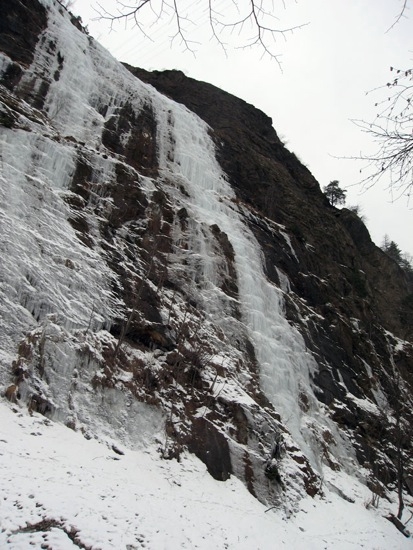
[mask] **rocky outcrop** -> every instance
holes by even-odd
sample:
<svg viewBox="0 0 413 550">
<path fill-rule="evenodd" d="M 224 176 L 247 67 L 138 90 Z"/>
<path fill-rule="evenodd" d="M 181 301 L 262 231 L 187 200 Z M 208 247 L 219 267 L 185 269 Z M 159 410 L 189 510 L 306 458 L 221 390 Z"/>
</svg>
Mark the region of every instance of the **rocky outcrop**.
<svg viewBox="0 0 413 550">
<path fill-rule="evenodd" d="M 197 455 L 217 480 L 237 475 L 260 500 L 272 504 L 319 492 L 322 468 L 345 469 L 353 459 L 371 471 L 371 486 L 385 493 L 387 484 L 397 482 L 397 448 L 410 458 L 411 445 L 408 433 L 413 365 L 411 319 L 411 287 L 402 270 L 371 242 L 367 229 L 355 213 L 331 207 L 308 169 L 280 141 L 269 118 L 252 106 L 208 84 L 197 82 L 176 71 L 154 72 L 119 65 L 79 28 L 79 21 L 57 3 L 46 9 L 41 1 L 12 2 L 0 26 L 0 49 L 3 53 L 0 74 L 0 121 L 4 142 L 3 162 L 15 179 L 18 199 L 6 190 L 4 204 L 19 253 L 3 268 L 8 291 L 1 313 L 6 321 L 0 379 L 7 397 L 91 435 L 100 432 L 134 445 L 149 424 L 163 458 L 178 459 L 185 449 Z M 254 236 L 262 253 L 265 277 L 289 323 L 273 327 L 280 339 L 288 331 L 292 365 L 297 355 L 312 376 L 294 381 L 294 423 L 264 391 L 262 349 L 271 345 L 256 336 L 249 323 L 236 242 L 243 238 L 250 246 Z M 217 166 L 192 164 L 187 171 L 180 146 L 210 142 L 205 138 L 198 118 L 141 83 L 141 79 L 192 111 L 208 124 L 218 160 L 235 194 L 222 184 L 210 199 L 226 206 L 224 221 L 199 206 L 194 189 L 206 171 L 219 175 Z M 284 352 L 274 336 L 274 365 Z M 177 135 L 180 117 L 185 118 L 188 136 Z M 13 158 L 13 147 L 21 147 L 22 162 Z M 24 34 L 17 20 L 29 22 Z M 89 85 L 76 88 L 81 76 Z M 238 232 L 230 233 L 233 218 Z"/>
<path fill-rule="evenodd" d="M 2 17 L 0 23 L 0 50 L 14 61 L 9 65 L 2 77 L 2 84 L 8 87 L 14 87 L 18 82 L 22 74 L 22 70 L 20 66 L 28 67 L 33 60 L 34 51 L 40 35 L 47 25 L 47 13 L 45 8 L 37 3 L 29 0 L 22 0 L 17 2 L 12 0 L 5 0 L 2 4 Z"/>
<path fill-rule="evenodd" d="M 269 246 L 263 247 L 264 252 L 268 252 L 267 269 L 276 264 L 287 273 L 294 289 L 313 306 L 319 306 L 322 301 L 326 303 L 332 298 L 334 307 L 348 300 L 347 314 L 357 318 L 368 317 L 367 307 L 372 313 L 370 319 L 374 319 L 403 339 L 407 328 L 401 317 L 402 302 L 412 290 L 403 271 L 371 241 L 367 228 L 356 214 L 345 209 L 339 210 L 330 205 L 309 170 L 280 142 L 269 117 L 251 105 L 207 83 L 199 82 L 187 77 L 180 71 L 149 72 L 125 65 L 132 73 L 195 112 L 211 126 L 218 148 L 219 159 L 239 198 L 253 214 L 258 213 L 285 227 L 300 262 L 291 259 L 291 251 L 271 255 Z M 323 290 L 317 292 L 315 283 L 303 282 L 301 275 L 311 273 L 323 280 L 328 273 L 329 295 Z M 257 229 L 261 241 L 265 236 Z"/>
<path fill-rule="evenodd" d="M 356 214 L 346 209 L 339 210 L 329 204 L 309 170 L 282 144 L 273 128 L 271 119 L 250 105 L 206 83 L 198 82 L 177 71 L 151 72 L 126 66 L 132 73 L 195 112 L 211 126 L 217 145 L 219 158 L 244 209 L 245 215 L 265 254 L 267 276 L 276 284 L 284 285 L 287 317 L 300 328 L 308 347 L 317 359 L 319 368 L 314 377 L 318 398 L 331 408 L 333 417 L 343 429 L 352 429 L 361 463 L 374 463 L 382 449 L 382 439 L 376 431 L 377 416 L 366 415 L 351 399 L 368 397 L 375 403 L 378 388 L 386 388 L 386 394 L 392 402 L 392 394 L 401 392 L 392 385 L 393 365 L 403 365 L 403 378 L 411 384 L 413 367 L 411 323 L 407 322 L 413 289 L 406 275 L 395 262 L 374 245 L 364 224 Z M 280 236 L 280 224 L 288 237 Z M 336 403 L 340 403 L 340 414 L 335 411 Z M 352 421 L 344 420 L 347 413 L 352 417 Z M 341 417 L 343 403 L 347 412 Z M 398 344 L 397 338 L 404 340 L 403 345 Z M 366 454 L 375 456 L 367 461 Z"/>
</svg>

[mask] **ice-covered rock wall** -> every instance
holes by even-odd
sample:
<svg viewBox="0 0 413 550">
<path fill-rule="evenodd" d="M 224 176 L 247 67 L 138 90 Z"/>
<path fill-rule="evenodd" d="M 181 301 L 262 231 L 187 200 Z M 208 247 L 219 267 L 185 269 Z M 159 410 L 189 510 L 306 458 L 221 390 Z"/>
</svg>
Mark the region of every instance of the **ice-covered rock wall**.
<svg viewBox="0 0 413 550">
<path fill-rule="evenodd" d="M 347 415 L 348 406 L 320 398 L 320 371 L 328 359 L 309 327 L 323 317 L 292 292 L 290 274 L 283 263 L 268 257 L 268 250 L 279 246 L 297 266 L 303 259 L 285 224 L 266 217 L 239 195 L 245 175 L 223 171 L 223 151 L 217 148 L 211 127 L 182 104 L 174 102 L 134 76 L 86 34 L 76 18 L 54 0 L 8 2 L 8 16 L 1 26 L 0 49 L 1 245 L 0 286 L 0 381 L 6 398 L 48 415 L 83 433 L 134 447 L 154 443 L 165 458 L 178 458 L 184 448 L 196 454 L 218 480 L 235 473 L 259 499 L 269 503 L 280 502 L 283 492 L 296 498 L 305 491 L 313 495 L 320 489 L 319 478 L 327 468 L 357 470 L 356 451 L 351 433 L 337 429 L 337 414 Z M 367 401 L 354 394 L 349 401 L 379 417 L 379 406 L 389 404 L 379 385 L 375 395 L 382 395 L 380 404 L 366 393 Z M 28 21 L 28 41 L 15 31 L 17 19 Z M 350 384 L 338 373 L 337 378 L 346 395 Z M 389 336 L 390 357 L 393 344 Z"/>
<path fill-rule="evenodd" d="M 39 34 L 31 63 L 25 66 L 2 54 L 3 111 L 11 117 L 10 124 L 2 128 L 2 230 L 5 248 L 2 266 L 2 383 L 10 397 L 84 432 L 135 445 L 142 444 L 151 432 L 165 454 L 177 455 L 185 444 L 206 461 L 212 474 L 219 478 L 250 468 L 249 482 L 253 491 L 255 476 L 248 455 L 248 437 L 242 434 L 244 449 L 229 449 L 227 437 L 235 448 L 240 443 L 231 431 L 246 431 L 256 420 L 244 417 L 243 409 L 258 407 L 243 384 L 251 377 L 249 363 L 256 369 L 255 392 L 261 395 L 258 372 L 262 368 L 262 381 L 283 368 L 273 389 L 267 381 L 268 399 L 277 405 L 303 448 L 311 450 L 301 430 L 301 413 L 297 407 L 299 386 L 310 393 L 309 373 L 312 363 L 299 334 L 283 319 L 281 293 L 265 279 L 258 243 L 243 222 L 233 192 L 215 158 L 215 149 L 206 124 L 183 106 L 173 102 L 133 76 L 94 41 L 75 26 L 68 13 L 56 2 L 40 2 L 46 9 L 47 22 Z M 262 478 L 272 453 L 281 455 L 289 437 L 273 408 L 263 437 L 268 448 L 253 458 L 261 462 Z M 241 426 L 230 427 L 231 418 L 224 418 L 218 430 L 214 424 L 215 400 L 219 395 L 225 407 L 238 408 Z M 301 458 L 294 470 L 305 467 L 310 492 L 316 492 L 315 475 L 297 447 Z M 279 492 L 281 468 L 271 465 L 275 493 Z M 7 86 L 9 75 L 20 70 L 18 82 Z M 118 195 L 122 184 L 133 194 Z M 272 361 L 268 349 L 279 349 Z M 208 432 L 212 441 L 201 441 Z"/>
</svg>

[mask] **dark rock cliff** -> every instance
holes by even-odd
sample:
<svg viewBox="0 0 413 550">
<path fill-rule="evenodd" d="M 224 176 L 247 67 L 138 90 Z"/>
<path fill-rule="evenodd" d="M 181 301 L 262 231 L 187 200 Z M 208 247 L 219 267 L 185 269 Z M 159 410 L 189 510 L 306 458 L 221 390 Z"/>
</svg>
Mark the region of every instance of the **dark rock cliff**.
<svg viewBox="0 0 413 550">
<path fill-rule="evenodd" d="M 7 0 L 6 16 L 0 23 L 0 49 L 9 60 L 0 78 L 0 129 L 8 136 L 37 134 L 50 150 L 74 159 L 67 171 L 67 187 L 59 196 L 79 255 L 99 254 L 110 284 L 112 312 L 98 310 L 100 296 L 92 301 L 82 321 L 69 330 L 51 317 L 59 308 L 42 296 L 43 309 L 36 306 L 37 293 L 20 299 L 20 305 L 32 315 L 26 326 L 10 336 L 15 355 L 13 364 L 2 363 L 8 399 L 26 401 L 32 409 L 59 417 L 71 427 L 88 431 L 82 391 L 105 403 L 110 413 L 110 392 L 115 390 L 164 412 L 165 439 L 160 450 L 165 458 L 178 458 L 185 448 L 196 454 L 218 480 L 236 473 L 259 499 L 274 504 L 290 484 L 313 495 L 320 489 L 319 476 L 309 458 L 290 436 L 281 416 L 262 390 L 257 357 L 243 319 L 233 243 L 218 223 L 202 225 L 189 214 L 189 191 L 176 175 L 166 178 L 161 169 L 156 100 L 143 94 L 139 110 L 130 98 L 116 100 L 116 90 L 105 96 L 91 95 L 87 100 L 94 117 L 89 141 L 69 130 L 75 111 L 68 120 L 58 121 L 66 106 L 60 104 L 60 114 L 52 110 L 62 89 L 51 98 L 51 89 L 64 78 L 68 52 L 46 33 L 47 15 L 41 2 Z M 150 72 L 126 66 L 132 74 L 174 100 L 185 105 L 208 124 L 220 164 L 236 194 L 234 203 L 262 249 L 266 277 L 282 291 L 286 318 L 300 332 L 316 364 L 311 383 L 322 412 L 353 445 L 358 463 L 371 471 L 370 484 L 381 494 L 398 479 L 397 460 L 401 437 L 406 473 L 410 469 L 411 447 L 411 396 L 413 368 L 412 291 L 402 269 L 373 244 L 364 223 L 352 212 L 331 207 L 309 170 L 280 141 L 268 116 L 244 102 L 208 84 L 195 81 L 176 71 Z M 217 287 L 224 297 L 223 320 L 212 318 L 200 296 L 202 273 L 196 253 L 190 254 L 195 231 L 205 234 L 216 261 Z M 314 430 L 319 463 L 333 469 L 344 469 L 330 428 Z M 41 73 L 29 73 L 35 44 L 49 60 Z M 303 415 L 312 413 L 311 392 L 302 389 L 297 406 Z M 98 56 L 94 40 L 83 35 L 79 56 Z M 70 378 L 64 398 L 53 389 L 54 379 Z M 80 270 L 68 252 L 63 266 L 75 276 Z M 56 5 L 80 36 L 78 20 Z M 389 420 L 402 412 L 403 426 Z M 50 260 L 41 255 L 41 270 Z M 108 320 L 98 325 L 94 317 Z M 170 158 L 175 154 L 171 138 Z"/>
<path fill-rule="evenodd" d="M 219 159 L 240 200 L 250 213 L 249 223 L 264 251 L 268 277 L 279 286 L 280 282 L 275 266 L 288 276 L 290 285 L 285 295 L 287 317 L 300 327 L 309 348 L 317 359 L 319 370 L 314 377 L 318 398 L 334 410 L 335 402 L 345 402 L 351 410 L 350 419 L 338 413 L 333 415 L 338 422 L 356 429 L 360 461 L 364 464 L 367 453 L 373 463 L 376 457 L 371 447 L 375 418 L 363 418 L 363 430 L 359 425 L 361 411 L 345 398 L 348 389 L 355 397 L 368 396 L 374 400 L 372 392 L 377 383 L 388 390 L 392 402 L 400 391 L 392 385 L 393 372 L 391 365 L 396 364 L 411 385 L 413 372 L 412 349 L 410 345 L 397 346 L 393 336 L 412 342 L 411 304 L 412 286 L 403 270 L 373 243 L 366 227 L 357 215 L 345 208 L 340 210 L 330 205 L 309 170 L 283 146 L 272 126 L 271 119 L 251 105 L 206 83 L 196 81 L 177 71 L 151 72 L 126 66 L 132 73 L 195 112 L 210 125 L 217 142 Z M 268 220 L 284 226 L 295 254 L 272 227 Z M 372 368 L 372 372 L 366 372 L 366 361 Z"/>
</svg>

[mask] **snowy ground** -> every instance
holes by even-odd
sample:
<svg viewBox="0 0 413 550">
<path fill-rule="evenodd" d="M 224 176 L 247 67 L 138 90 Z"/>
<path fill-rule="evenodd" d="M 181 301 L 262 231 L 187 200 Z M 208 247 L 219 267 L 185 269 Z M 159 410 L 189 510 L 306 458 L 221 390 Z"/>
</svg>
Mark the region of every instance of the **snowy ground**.
<svg viewBox="0 0 413 550">
<path fill-rule="evenodd" d="M 190 455 L 184 456 L 181 463 L 160 460 L 154 450 L 132 451 L 123 448 L 125 455 L 119 455 L 102 442 L 87 440 L 80 434 L 35 414 L 31 416 L 16 407 L 0 403 L 0 478 L 2 487 L 0 501 L 0 548 L 16 549 L 41 548 L 59 550 L 78 548 L 130 550 L 141 548 L 156 550 L 167 549 L 272 549 L 285 548 L 297 550 L 344 549 L 362 548 L 382 550 L 413 548 L 413 540 L 405 538 L 386 520 L 382 518 L 383 510 L 367 510 L 365 504 L 369 496 L 367 489 L 348 477 L 331 480 L 356 502 L 350 503 L 329 490 L 323 499 L 304 499 L 298 510 L 287 519 L 285 511 L 268 510 L 248 493 L 239 480 L 232 478 L 224 483 L 213 480 L 198 460 Z"/>
</svg>

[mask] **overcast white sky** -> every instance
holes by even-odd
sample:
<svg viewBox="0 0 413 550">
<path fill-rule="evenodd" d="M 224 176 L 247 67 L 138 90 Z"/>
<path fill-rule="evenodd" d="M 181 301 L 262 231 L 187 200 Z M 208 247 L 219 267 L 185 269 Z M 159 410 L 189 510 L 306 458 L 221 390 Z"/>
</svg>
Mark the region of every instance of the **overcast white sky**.
<svg viewBox="0 0 413 550">
<path fill-rule="evenodd" d="M 413 255 L 413 204 L 402 197 L 394 201 L 384 182 L 365 192 L 359 187 L 361 163 L 334 157 L 352 156 L 374 149 L 371 140 L 352 123 L 352 119 L 373 120 L 376 113 L 374 103 L 383 97 L 381 93 L 365 95 L 391 78 L 390 66 L 405 68 L 413 66 L 413 0 L 407 0 L 406 16 L 387 33 L 403 5 L 403 0 L 284 0 L 274 0 L 274 12 L 279 18 L 279 28 L 309 23 L 277 43 L 276 50 L 281 56 L 282 72 L 274 61 L 262 57 L 258 50 L 229 50 L 227 58 L 220 48 L 212 42 L 206 24 L 207 16 L 203 8 L 208 2 L 189 3 L 191 20 L 186 27 L 201 44 L 196 46 L 196 56 L 184 49 L 177 39 L 171 46 L 172 29 L 164 22 L 148 29 L 149 39 L 130 26 L 117 25 L 111 31 L 106 21 L 95 21 L 97 0 L 78 0 L 71 8 L 88 25 L 90 33 L 120 60 L 149 70 L 180 69 L 190 77 L 209 82 L 251 103 L 269 115 L 278 134 L 308 167 L 323 187 L 336 178 L 348 193 L 347 205 L 359 204 L 373 239 L 379 246 L 386 232 L 404 251 Z M 115 0 L 100 0 L 100 4 L 110 11 L 115 4 Z M 220 10 L 225 11 L 232 0 L 219 0 Z"/>
</svg>

